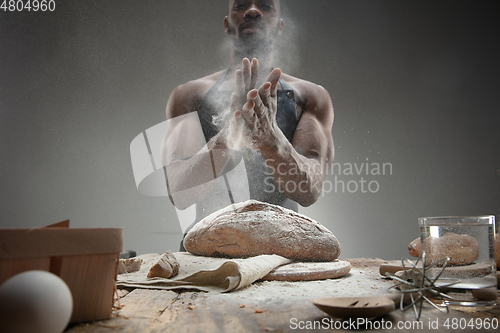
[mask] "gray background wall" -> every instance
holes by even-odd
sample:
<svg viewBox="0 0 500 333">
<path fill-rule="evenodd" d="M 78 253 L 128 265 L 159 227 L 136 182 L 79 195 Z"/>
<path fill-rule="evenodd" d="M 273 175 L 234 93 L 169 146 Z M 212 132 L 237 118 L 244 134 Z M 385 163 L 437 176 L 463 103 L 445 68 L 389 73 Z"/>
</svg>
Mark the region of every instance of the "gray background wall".
<svg viewBox="0 0 500 333">
<path fill-rule="evenodd" d="M 342 257 L 378 257 L 389 259 L 405 257 L 407 244 L 418 236 L 417 218 L 421 216 L 493 214 L 500 215 L 499 64 L 498 36 L 499 26 L 494 1 L 318 0 L 285 0 L 287 4 L 286 37 L 296 41 L 281 65 L 284 71 L 322 85 L 330 92 L 336 113 L 333 132 L 340 173 L 330 172 L 324 194 L 315 205 L 300 211 L 324 224 L 335 233 L 343 247 Z M 56 1 L 56 11 L 51 13 L 26 13 L 0 12 L 0 227 L 37 227 L 70 218 L 73 227 L 124 227 L 125 247 L 143 253 L 177 250 L 181 234 L 174 209 L 166 198 L 142 196 L 136 189 L 130 161 L 129 144 L 136 135 L 165 119 L 165 106 L 169 95 L 176 85 L 224 68 L 228 61 L 221 22 L 227 11 L 226 1 L 127 1 Z M 377 165 L 389 162 L 393 169 L 385 175 L 348 175 L 345 166 L 361 167 L 366 162 Z M 361 193 L 360 181 L 371 182 L 374 193 Z M 340 180 L 351 185 L 342 191 Z"/>
</svg>

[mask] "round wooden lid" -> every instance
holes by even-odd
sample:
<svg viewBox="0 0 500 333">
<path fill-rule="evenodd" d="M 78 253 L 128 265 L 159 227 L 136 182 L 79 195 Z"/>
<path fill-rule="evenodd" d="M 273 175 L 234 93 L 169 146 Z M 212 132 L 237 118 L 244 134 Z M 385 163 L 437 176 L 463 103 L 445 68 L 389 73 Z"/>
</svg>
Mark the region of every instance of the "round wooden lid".
<svg viewBox="0 0 500 333">
<path fill-rule="evenodd" d="M 351 265 L 348 261 L 337 260 L 332 262 L 295 262 L 278 267 L 262 278 L 263 280 L 270 281 L 278 280 L 283 281 L 304 281 L 328 279 L 341 277 L 349 273 L 351 269 Z"/>
</svg>

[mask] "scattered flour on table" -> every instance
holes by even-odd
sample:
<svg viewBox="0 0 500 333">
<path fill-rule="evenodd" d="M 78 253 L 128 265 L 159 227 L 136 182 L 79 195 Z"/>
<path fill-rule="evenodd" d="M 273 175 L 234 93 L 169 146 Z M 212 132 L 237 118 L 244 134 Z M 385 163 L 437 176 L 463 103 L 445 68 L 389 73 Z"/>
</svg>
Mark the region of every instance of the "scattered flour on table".
<svg viewBox="0 0 500 333">
<path fill-rule="evenodd" d="M 333 279 L 310 281 L 298 281 L 294 282 L 282 281 L 264 281 L 256 282 L 249 286 L 243 289 L 220 295 L 220 297 L 237 297 L 243 302 L 251 303 L 260 305 L 264 304 L 282 303 L 285 299 L 288 301 L 293 300 L 293 302 L 310 301 L 317 298 L 339 296 L 357 296 L 380 295 L 387 294 L 389 288 L 395 284 L 391 281 L 381 277 L 377 278 L 366 275 L 358 269 L 353 268 L 349 274 L 343 277 Z"/>
</svg>

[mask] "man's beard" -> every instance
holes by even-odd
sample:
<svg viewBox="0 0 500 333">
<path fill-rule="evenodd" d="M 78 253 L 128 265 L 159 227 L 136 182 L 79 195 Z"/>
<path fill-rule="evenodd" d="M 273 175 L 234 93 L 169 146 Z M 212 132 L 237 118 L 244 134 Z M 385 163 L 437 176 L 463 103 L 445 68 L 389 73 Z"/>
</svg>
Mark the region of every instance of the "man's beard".
<svg viewBox="0 0 500 333">
<path fill-rule="evenodd" d="M 251 55 L 256 54 L 254 55 L 261 54 L 269 51 L 277 38 L 278 32 L 279 27 L 277 26 L 268 34 L 263 30 L 255 33 L 249 34 L 244 33 L 245 26 L 243 24 L 239 29 L 239 33 L 237 36 L 234 26 L 229 25 L 228 29 L 228 33 L 232 38 L 237 51 L 240 53 Z M 261 29 L 265 28 L 260 27 Z"/>
</svg>

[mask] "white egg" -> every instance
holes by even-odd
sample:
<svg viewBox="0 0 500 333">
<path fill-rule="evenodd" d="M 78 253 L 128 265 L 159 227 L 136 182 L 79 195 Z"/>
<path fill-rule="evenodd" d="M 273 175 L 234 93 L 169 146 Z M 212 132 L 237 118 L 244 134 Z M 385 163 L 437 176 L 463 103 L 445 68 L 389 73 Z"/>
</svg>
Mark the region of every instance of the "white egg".
<svg viewBox="0 0 500 333">
<path fill-rule="evenodd" d="M 63 332 L 70 320 L 73 309 L 73 301 L 71 292 L 66 283 L 56 275 L 46 271 L 32 270 L 15 275 L 3 283 L 0 287 L 0 320 L 1 330 L 10 333 L 59 333 Z"/>
</svg>

